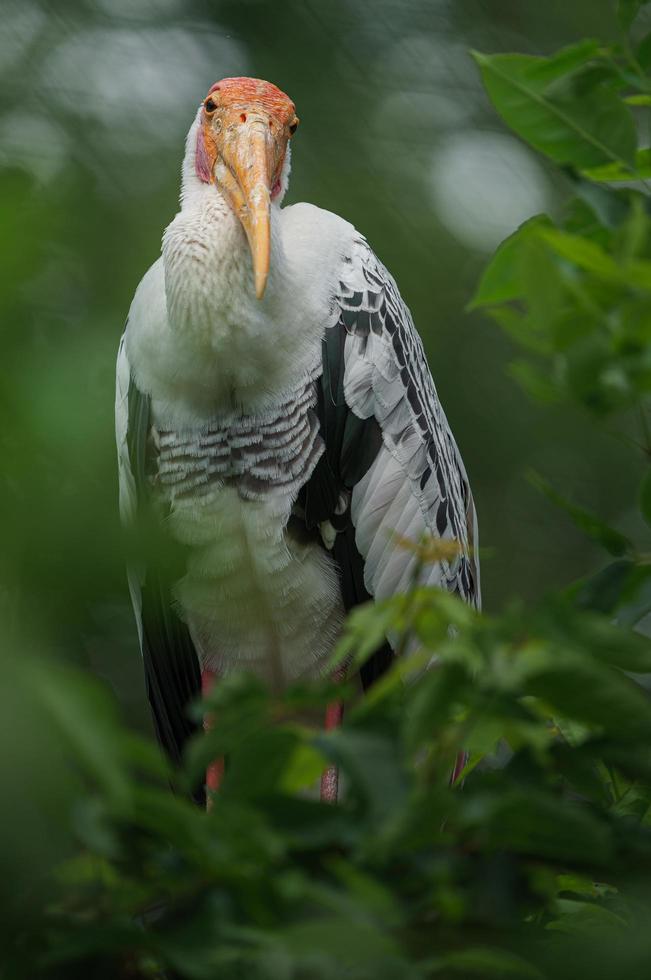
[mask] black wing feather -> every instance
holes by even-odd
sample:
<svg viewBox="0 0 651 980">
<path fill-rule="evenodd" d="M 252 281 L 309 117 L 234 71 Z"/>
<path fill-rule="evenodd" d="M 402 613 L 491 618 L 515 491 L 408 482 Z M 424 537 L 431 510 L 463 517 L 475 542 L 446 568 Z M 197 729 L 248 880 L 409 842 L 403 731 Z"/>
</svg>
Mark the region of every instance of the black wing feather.
<svg viewBox="0 0 651 980">
<path fill-rule="evenodd" d="M 355 533 L 350 514 L 350 491 L 363 477 L 375 458 L 382 444 L 381 429 L 374 418 L 360 419 L 350 411 L 344 397 L 344 366 L 345 324 L 342 318 L 338 327 L 328 330 L 323 341 L 323 373 L 318 383 L 317 413 L 326 448 L 311 478 L 303 489 L 299 501 L 304 510 L 306 523 L 310 531 L 326 520 L 338 530 L 332 551 L 338 569 L 343 603 L 347 612 L 372 598 L 364 584 L 364 562 L 355 542 Z M 386 642 L 363 666 L 360 672 L 363 686 L 365 690 L 386 671 L 393 659 L 393 650 Z M 348 500 L 342 513 L 336 513 L 342 499 Z"/>
<path fill-rule="evenodd" d="M 455 592 L 474 605 L 479 606 L 479 572 L 476 556 L 476 518 L 465 470 L 438 399 L 419 338 L 395 283 L 362 238 L 354 239 L 334 301 L 339 310 L 338 320 L 327 329 L 323 345 L 323 373 L 318 404 L 320 427 L 327 449 L 304 492 L 304 505 L 309 528 L 328 522 L 337 533 L 331 550 L 338 565 L 345 609 L 349 610 L 375 594 L 386 595 L 409 586 L 417 559 L 409 550 L 387 547 L 392 533 L 408 533 L 416 539 L 427 533 L 451 542 L 450 558 L 443 558 L 426 572 L 426 582 Z M 383 672 L 392 659 L 388 643 L 365 667 L 365 687 Z M 453 557 L 455 541 L 460 552 Z"/>
<path fill-rule="evenodd" d="M 130 575 L 132 589 L 139 589 L 139 609 L 141 632 L 141 642 L 146 688 L 158 740 L 171 761 L 177 765 L 181 762 L 185 744 L 200 727 L 189 715 L 189 706 L 201 695 L 201 676 L 198 658 L 188 629 L 177 613 L 172 595 L 173 571 L 163 557 L 167 553 L 164 547 L 157 551 L 153 561 L 143 563 L 143 567 Z M 148 482 L 148 440 L 150 428 L 150 399 L 141 393 L 131 377 L 129 382 L 126 442 L 130 468 L 136 495 L 135 518 L 138 526 L 136 531 L 151 527 Z M 195 797 L 201 799 L 204 791 L 198 790 Z M 140 551 L 146 554 L 147 548 L 144 544 Z"/>
</svg>

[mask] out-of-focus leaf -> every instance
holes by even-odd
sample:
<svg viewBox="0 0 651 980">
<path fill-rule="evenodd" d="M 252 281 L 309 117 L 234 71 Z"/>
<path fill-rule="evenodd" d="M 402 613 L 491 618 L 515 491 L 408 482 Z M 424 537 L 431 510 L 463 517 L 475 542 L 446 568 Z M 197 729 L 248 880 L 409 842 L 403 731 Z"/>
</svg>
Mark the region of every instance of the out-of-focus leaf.
<svg viewBox="0 0 651 980">
<path fill-rule="evenodd" d="M 563 602 L 550 600 L 540 609 L 539 616 L 533 620 L 550 647 L 569 648 L 582 656 L 586 664 L 594 663 L 597 669 L 600 663 L 610 664 L 623 670 L 641 673 L 651 671 L 651 643 L 644 637 L 614 624 L 611 617 L 596 615 L 583 610 L 578 611 Z M 644 581 L 649 576 L 645 567 L 633 569 L 633 580 Z"/>
<path fill-rule="evenodd" d="M 118 836 L 106 808 L 100 800 L 95 797 L 79 801 L 72 814 L 72 820 L 75 832 L 79 838 L 92 854 L 114 859 L 120 855 L 120 848 L 118 842 Z"/>
<path fill-rule="evenodd" d="M 559 164 L 570 164 L 581 169 L 612 162 L 633 169 L 636 135 L 632 115 L 622 101 L 604 85 L 599 84 L 580 92 L 572 84 L 575 73 L 599 56 L 600 50 L 597 42 L 585 41 L 564 50 L 549 58 L 519 55 L 488 55 L 473 53 L 481 72 L 484 84 L 495 107 L 512 129 L 535 148 Z"/>
<path fill-rule="evenodd" d="M 644 625 L 644 621 L 651 611 L 651 566 L 643 565 L 638 567 L 616 611 L 616 622 L 624 628 L 634 628 L 643 635 L 649 636 L 648 628 Z"/>
<path fill-rule="evenodd" d="M 484 947 L 475 947 L 449 953 L 443 956 L 427 961 L 424 965 L 427 975 L 435 976 L 440 972 L 450 973 L 466 978 L 474 977 L 507 978 L 526 980 L 544 980 L 543 974 L 533 965 L 514 953 L 503 949 Z"/>
<path fill-rule="evenodd" d="M 628 213 L 628 202 L 620 191 L 595 183 L 590 179 L 586 180 L 571 170 L 569 177 L 575 190 L 576 198 L 585 203 L 598 219 L 603 228 L 598 229 L 602 234 L 604 229 L 617 229 L 625 219 Z M 582 234 L 587 235 L 585 227 L 580 230 Z M 567 209 L 572 211 L 572 201 Z"/>
<path fill-rule="evenodd" d="M 270 695 L 261 681 L 251 674 L 234 674 L 223 677 L 213 688 L 208 698 L 195 706 L 196 717 L 201 718 L 206 714 L 214 718 L 215 722 L 206 733 L 200 733 L 187 744 L 185 750 L 185 772 L 193 784 L 202 778 L 206 768 L 215 758 L 226 754 L 269 724 L 271 709 Z"/>
<path fill-rule="evenodd" d="M 595 747 L 593 752 L 593 744 L 597 739 L 583 738 L 580 745 L 570 743 L 569 738 L 562 742 L 556 742 L 551 753 L 559 774 L 564 780 L 566 785 L 579 794 L 587 801 L 592 801 L 598 805 L 607 806 L 609 801 L 607 788 L 598 763 L 599 757 L 599 747 Z"/>
<path fill-rule="evenodd" d="M 299 743 L 295 747 L 292 755 L 287 760 L 280 783 L 281 790 L 290 794 L 298 792 L 317 783 L 324 768 L 324 758 L 312 745 Z"/>
<path fill-rule="evenodd" d="M 636 59 L 642 68 L 647 72 L 651 66 L 651 33 L 647 33 L 642 39 L 635 50 L 635 55 Z"/>
<path fill-rule="evenodd" d="M 623 592 L 636 568 L 635 561 L 621 559 L 611 563 L 592 576 L 576 584 L 572 591 L 575 602 L 581 607 L 601 612 L 612 612 L 620 601 Z"/>
<path fill-rule="evenodd" d="M 647 179 L 651 177 L 651 148 L 643 148 L 636 151 L 633 163 L 633 170 L 628 164 L 624 165 L 619 162 L 604 164 L 596 167 L 582 168 L 583 175 L 593 181 L 604 182 L 616 182 Z M 637 102 L 632 104 L 647 104 L 639 102 L 642 97 L 647 100 L 648 96 L 636 96 Z"/>
<path fill-rule="evenodd" d="M 532 663 L 526 682 L 527 691 L 549 704 L 556 713 L 619 736 L 623 739 L 651 738 L 651 704 L 644 693 L 635 683 L 616 671 L 598 663 L 591 664 L 582 658 L 572 657 L 569 651 L 559 651 L 555 664 L 550 657 L 538 665 Z"/>
<path fill-rule="evenodd" d="M 623 361 L 614 359 L 605 332 L 598 330 L 583 341 L 574 345 L 566 354 L 564 369 L 564 376 L 567 392 L 576 402 L 598 417 L 606 415 L 634 403 L 636 394 L 632 379 Z"/>
<path fill-rule="evenodd" d="M 271 729 L 248 737 L 231 749 L 221 790 L 225 794 L 232 794 L 237 798 L 244 801 L 274 792 L 284 780 L 288 769 L 296 758 L 296 752 L 301 743 L 295 732 L 285 727 Z"/>
<path fill-rule="evenodd" d="M 625 268 L 629 268 L 631 262 L 644 254 L 646 243 L 649 238 L 650 224 L 645 202 L 641 194 L 632 192 L 629 196 L 629 209 L 627 215 L 614 239 L 615 252 Z"/>
<path fill-rule="evenodd" d="M 620 931 L 626 928 L 627 924 L 625 919 L 599 904 L 575 900 L 563 899 L 558 902 L 559 909 L 563 914 L 560 918 L 550 921 L 547 925 L 547 929 L 573 934 L 588 934 L 601 935 L 605 929 L 612 932 L 613 929 Z"/>
<path fill-rule="evenodd" d="M 521 853 L 538 855 L 563 860 L 589 861 L 598 866 L 607 863 L 612 857 L 612 845 L 606 822 L 598 819 L 585 807 L 569 803 L 532 787 L 527 789 L 501 785 L 498 790 L 494 777 L 485 789 L 476 790 L 472 797 L 462 801 L 462 810 L 460 818 L 482 847 L 507 847 Z M 494 789 L 490 791 L 492 781 Z"/>
<path fill-rule="evenodd" d="M 490 316 L 500 327 L 506 333 L 523 348 L 535 354 L 551 354 L 553 349 L 549 336 L 536 329 L 531 316 L 511 306 L 494 307 L 488 311 Z"/>
<path fill-rule="evenodd" d="M 617 11 L 619 22 L 625 30 L 629 29 L 643 6 L 647 5 L 650 0 L 618 0 Z"/>
<path fill-rule="evenodd" d="M 327 954 L 339 967 L 342 976 L 346 976 L 347 968 L 354 964 L 363 964 L 369 967 L 373 964 L 384 969 L 387 965 L 387 960 L 397 956 L 399 948 L 390 934 L 369 922 L 352 921 L 349 917 L 334 917 L 311 921 L 299 922 L 281 931 L 277 936 L 292 953 L 316 953 Z"/>
<path fill-rule="evenodd" d="M 595 899 L 610 894 L 616 893 L 617 889 L 611 885 L 595 881 L 579 874 L 574 873 L 572 874 L 560 874 L 557 878 L 557 885 L 559 892 L 572 892 L 576 894 L 587 896 Z"/>
<path fill-rule="evenodd" d="M 646 472 L 641 484 L 639 493 L 640 509 L 645 520 L 650 527 L 651 525 L 651 469 Z"/>
<path fill-rule="evenodd" d="M 328 867 L 338 880 L 344 884 L 348 893 L 351 897 L 361 899 L 360 904 L 366 908 L 376 917 L 385 923 L 397 926 L 401 924 L 404 917 L 390 890 L 369 874 L 363 872 L 352 864 L 339 858 L 335 858 L 329 862 Z"/>
<path fill-rule="evenodd" d="M 551 501 L 569 515 L 576 526 L 591 539 L 616 556 L 620 556 L 633 549 L 632 542 L 623 534 L 610 526 L 589 511 L 575 504 L 558 492 L 543 478 L 533 471 L 529 471 L 528 476 L 529 482 L 546 496 Z"/>
<path fill-rule="evenodd" d="M 446 723 L 458 697 L 467 685 L 473 681 L 459 664 L 449 664 L 429 672 L 418 684 L 411 700 L 409 712 L 405 715 L 404 726 L 404 735 L 406 743 L 412 751 L 424 740 Z"/>
<path fill-rule="evenodd" d="M 551 246 L 559 256 L 596 275 L 617 282 L 626 280 L 625 273 L 607 253 L 595 243 L 578 235 L 573 235 L 556 229 L 549 228 L 541 230 L 541 236 L 545 242 Z"/>
<path fill-rule="evenodd" d="M 523 278 L 528 315 L 539 336 L 545 338 L 548 344 L 555 345 L 554 326 L 567 309 L 567 301 L 565 277 L 555 256 L 549 250 L 541 233 L 552 228 L 539 222 L 531 231 L 525 240 L 521 258 Z"/>
<path fill-rule="evenodd" d="M 296 795 L 290 796 L 282 794 L 268 797 L 264 802 L 264 816 L 268 824 L 289 847 L 300 851 L 341 849 L 352 846 L 363 837 L 366 829 L 351 821 L 349 812 L 340 807 L 334 807 L 330 804 Z"/>
<path fill-rule="evenodd" d="M 548 226 L 550 222 L 546 215 L 538 215 L 528 220 L 510 236 L 502 242 L 484 271 L 478 287 L 467 309 L 472 310 L 482 307 L 503 303 L 518 298 L 522 295 L 522 285 L 519 259 L 524 239 L 531 230 L 539 225 Z"/>
<path fill-rule="evenodd" d="M 606 613 L 616 613 L 616 622 L 623 627 L 634 627 L 651 609 L 651 566 L 624 559 L 613 562 L 593 575 L 576 583 L 568 593 L 579 607 Z M 636 667 L 629 667 L 631 671 Z"/>
<path fill-rule="evenodd" d="M 399 757 L 396 744 L 389 739 L 373 733 L 344 728 L 337 731 L 317 736 L 314 742 L 335 764 L 339 765 L 349 782 L 351 790 L 356 792 L 375 821 L 382 822 L 404 804 L 408 790 L 406 775 Z"/>
<path fill-rule="evenodd" d="M 451 562 L 461 554 L 463 549 L 461 543 L 455 539 L 447 540 L 428 533 L 424 534 L 420 540 L 413 540 L 394 532 L 393 540 L 397 548 L 409 552 L 417 557 L 420 566 L 426 567 L 442 561 Z M 414 576 L 414 585 L 418 577 Z"/>
<path fill-rule="evenodd" d="M 606 281 L 651 291 L 651 263 L 640 260 L 633 260 L 625 264 L 619 264 L 597 244 L 585 238 L 549 228 L 541 228 L 537 234 L 561 257 L 590 273 Z"/>
<path fill-rule="evenodd" d="M 347 620 L 344 634 L 337 646 L 329 663 L 329 669 L 333 671 L 352 656 L 352 666 L 359 668 L 386 640 L 387 634 L 395 622 L 395 608 L 389 603 L 375 604 L 369 603 L 354 609 Z"/>
<path fill-rule="evenodd" d="M 121 730 L 114 706 L 95 680 L 57 664 L 49 664 L 46 671 L 34 663 L 32 676 L 33 690 L 68 742 L 74 763 L 83 766 L 87 776 L 104 788 L 116 804 L 124 807 L 130 796 L 129 774 L 122 749 Z"/>
<path fill-rule="evenodd" d="M 527 361 L 518 359 L 509 364 L 509 372 L 518 382 L 530 397 L 545 404 L 551 404 L 557 402 L 562 396 L 562 387 L 549 377 L 549 372 Z"/>
</svg>

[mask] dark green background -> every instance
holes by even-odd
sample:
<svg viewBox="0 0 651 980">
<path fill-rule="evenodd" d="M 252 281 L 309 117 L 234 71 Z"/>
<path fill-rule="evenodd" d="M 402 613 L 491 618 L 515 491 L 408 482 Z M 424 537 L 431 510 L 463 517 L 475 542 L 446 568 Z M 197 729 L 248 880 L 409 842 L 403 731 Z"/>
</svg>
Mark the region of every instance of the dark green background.
<svg viewBox="0 0 651 980">
<path fill-rule="evenodd" d="M 567 582 L 599 558 L 585 541 L 524 479 L 528 467 L 541 470 L 561 489 L 626 528 L 635 518 L 625 510 L 636 473 L 621 436 L 597 434 L 591 424 L 566 406 L 533 406 L 506 373 L 512 351 L 501 333 L 484 317 L 463 312 L 488 254 L 484 230 L 495 204 L 492 181 L 519 188 L 521 154 L 486 101 L 467 49 L 546 53 L 583 36 L 617 37 L 613 5 L 609 0 L 378 0 L 201 2 L 197 0 L 108 0 L 71 3 L 4 2 L 0 27 L 0 304 L 2 324 L 0 600 L 5 618 L 39 646 L 90 667 L 109 679 L 133 720 L 145 718 L 139 660 L 125 581 L 118 520 L 113 424 L 114 355 L 133 291 L 159 250 L 161 232 L 176 211 L 183 141 L 197 105 L 212 82 L 229 73 L 270 78 L 292 96 L 301 118 L 287 203 L 306 200 L 343 215 L 360 229 L 396 278 L 423 337 L 437 386 L 467 464 L 479 511 L 485 606 L 495 610 L 513 594 L 530 597 Z M 494 145 L 495 133 L 504 135 L 485 181 L 467 188 L 465 164 L 450 174 L 448 147 Z M 467 199 L 465 219 L 479 231 L 460 234 L 443 223 L 433 181 L 447 158 L 447 177 Z M 553 213 L 561 206 L 567 188 L 539 161 L 537 180 Z M 470 162 L 476 175 L 483 157 L 473 152 Z"/>
</svg>

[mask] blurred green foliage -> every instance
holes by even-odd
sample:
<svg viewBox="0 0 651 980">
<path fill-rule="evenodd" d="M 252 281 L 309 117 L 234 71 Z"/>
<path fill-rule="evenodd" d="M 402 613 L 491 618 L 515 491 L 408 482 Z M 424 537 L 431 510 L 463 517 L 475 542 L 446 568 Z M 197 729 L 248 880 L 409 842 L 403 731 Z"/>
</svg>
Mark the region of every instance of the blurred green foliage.
<svg viewBox="0 0 651 980">
<path fill-rule="evenodd" d="M 529 610 L 515 607 L 499 619 L 480 616 L 448 596 L 420 590 L 382 604 L 378 618 L 418 636 L 423 652 L 405 660 L 348 713 L 343 729 L 323 735 L 295 721 L 300 711 L 326 705 L 338 690 L 330 683 L 292 689 L 277 701 L 253 678 L 235 675 L 218 686 L 209 703 L 219 723 L 191 747 L 186 774 L 190 784 L 216 754 L 227 753 L 226 778 L 209 814 L 167 791 L 158 757 L 147 742 L 120 734 L 98 692 L 31 674 L 42 717 L 69 743 L 87 788 L 73 806 L 77 853 L 21 901 L 11 976 L 160 976 L 163 969 L 178 977 L 405 977 L 456 976 L 575 977 L 578 954 L 600 964 L 596 977 L 642 976 L 651 956 L 647 933 L 634 930 L 649 912 L 651 849 L 651 710 L 645 693 L 622 671 L 651 672 L 649 641 L 557 597 Z M 338 764 L 346 783 L 343 801 L 335 807 L 301 796 L 328 761 Z M 370 606 L 353 615 L 342 654 L 367 648 L 379 614 Z M 459 745 L 470 754 L 463 789 L 449 787 L 449 775 Z M 421 673 L 434 650 L 442 661 L 437 669 Z M 89 711 L 95 716 L 91 745 L 85 744 Z"/>
<path fill-rule="evenodd" d="M 501 333 L 427 334 L 434 299 L 441 317 L 462 305 L 462 289 L 437 292 L 463 266 L 457 282 L 467 282 L 480 261 L 439 227 L 434 251 L 431 212 L 421 206 L 426 176 L 413 133 L 434 141 L 421 101 L 387 103 L 384 91 L 399 46 L 399 71 L 424 64 L 418 34 L 440 32 L 477 48 L 492 16 L 515 43 L 518 17 L 550 48 L 549 15 L 569 5 L 503 4 L 487 15 L 481 4 L 335 4 L 328 15 L 307 4 L 192 4 L 189 15 L 220 28 L 228 71 L 250 66 L 241 53 L 248 37 L 259 69 L 297 96 L 306 134 L 294 188 L 356 221 L 394 271 L 416 314 L 478 491 L 484 539 L 500 550 L 483 568 L 504 610 L 479 616 L 447 596 L 419 590 L 352 615 L 338 656 L 362 660 L 390 627 L 418 648 L 360 701 L 350 690 L 344 728 L 325 735 L 307 721 L 340 691 L 327 681 L 274 698 L 253 679 L 236 675 L 218 686 L 207 705 L 219 724 L 192 745 L 182 773 L 170 773 L 151 740 L 120 721 L 111 695 L 87 674 L 88 664 L 110 676 L 133 720 L 141 718 L 139 666 L 124 586 L 116 513 L 110 402 L 117 310 L 126 306 L 144 255 L 155 256 L 161 210 L 170 209 L 183 125 L 149 129 L 151 102 L 133 132 L 118 129 L 120 85 L 103 89 L 107 115 L 93 114 L 93 64 L 119 33 L 125 78 L 141 30 L 156 30 L 166 70 L 184 41 L 174 0 L 148 0 L 140 5 L 80 3 L 77 10 L 25 4 L 8 49 L 15 57 L 23 41 L 47 68 L 63 43 L 58 69 L 85 53 L 89 85 L 53 92 L 41 150 L 3 177 L 0 305 L 7 328 L 0 396 L 5 413 L 1 499 L 5 522 L 0 601 L 3 614 L 0 766 L 6 803 L 0 881 L 2 978 L 340 978 L 504 977 L 615 980 L 648 976 L 651 969 L 651 707 L 646 688 L 651 670 L 650 454 L 648 423 L 651 262 L 647 117 L 651 101 L 649 3 L 628 0 L 565 11 L 573 44 L 546 56 L 476 54 L 489 99 L 510 128 L 560 170 L 549 186 L 570 189 L 563 206 L 529 220 L 497 250 L 470 304 L 495 318 Z M 219 753 L 229 759 L 223 787 L 207 814 L 169 791 L 169 780 L 189 787 Z M 346 791 L 336 808 L 311 800 L 308 790 L 328 762 L 339 766 Z M 516 349 L 513 374 L 544 408 L 531 410 L 493 370 L 506 351 Z M 372 128 L 397 105 L 406 118 L 402 146 Z M 290 68 L 262 42 L 270 37 L 301 38 Z M 462 788 L 448 783 L 458 749 L 468 753 Z M 428 99 L 441 95 L 440 75 L 419 76 Z M 309 70 L 321 72 L 300 100 L 293 87 Z M 474 84 L 461 74 L 449 86 L 470 99 Z M 426 289 L 417 258 L 438 259 Z M 384 56 L 378 69 L 358 65 L 379 44 Z M 576 501 L 577 473 L 598 486 Z M 520 518 L 530 505 L 543 522 L 537 530 Z M 540 446 L 570 461 L 560 473 Z M 548 561 L 535 550 L 547 536 L 554 543 Z M 86 132 L 69 160 L 67 138 Z M 19 141 L 24 118 L 3 133 Z M 68 161 L 57 171 L 57 137 Z M 500 513 L 497 498 L 519 503 Z M 192 34 L 200 66 L 204 43 Z M 86 31 L 81 48 L 65 41 Z M 523 486 L 509 494 L 515 472 Z M 178 94 L 158 95 L 169 107 Z"/>
</svg>

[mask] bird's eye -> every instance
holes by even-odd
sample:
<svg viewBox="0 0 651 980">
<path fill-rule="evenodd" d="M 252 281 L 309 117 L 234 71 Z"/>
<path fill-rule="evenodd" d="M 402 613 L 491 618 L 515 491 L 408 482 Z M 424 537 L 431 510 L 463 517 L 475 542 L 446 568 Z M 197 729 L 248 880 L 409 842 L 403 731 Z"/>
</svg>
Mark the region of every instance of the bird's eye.
<svg viewBox="0 0 651 980">
<path fill-rule="evenodd" d="M 298 127 L 299 120 L 295 118 L 291 124 L 289 126 L 289 131 L 292 136 L 296 131 Z"/>
<path fill-rule="evenodd" d="M 217 105 L 212 98 L 208 98 L 204 103 L 204 107 L 207 113 L 211 113 L 215 111 L 217 107 Z"/>
</svg>

